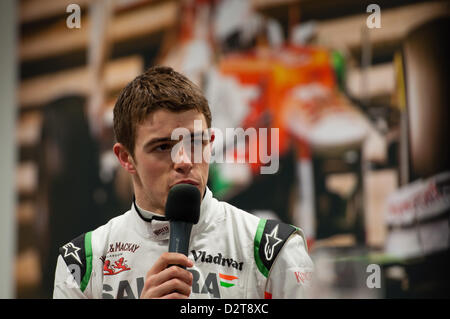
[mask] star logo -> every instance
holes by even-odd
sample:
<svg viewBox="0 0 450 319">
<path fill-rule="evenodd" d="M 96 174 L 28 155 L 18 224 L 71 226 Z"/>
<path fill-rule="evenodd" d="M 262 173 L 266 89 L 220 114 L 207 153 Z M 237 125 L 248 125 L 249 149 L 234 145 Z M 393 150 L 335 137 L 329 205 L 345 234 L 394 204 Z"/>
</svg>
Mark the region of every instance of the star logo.
<svg viewBox="0 0 450 319">
<path fill-rule="evenodd" d="M 78 251 L 81 250 L 80 248 L 75 246 L 72 242 L 69 243 L 63 246 L 64 250 L 65 250 L 64 254 L 64 258 L 68 257 L 70 255 L 74 258 L 81 264 L 83 264 L 82 263 L 78 254 Z"/>
<path fill-rule="evenodd" d="M 270 261 L 273 257 L 274 250 L 277 245 L 282 241 L 281 239 L 277 237 L 278 231 L 278 224 L 272 231 L 270 234 L 266 234 L 266 242 L 264 250 L 265 256 L 268 261 Z"/>
</svg>

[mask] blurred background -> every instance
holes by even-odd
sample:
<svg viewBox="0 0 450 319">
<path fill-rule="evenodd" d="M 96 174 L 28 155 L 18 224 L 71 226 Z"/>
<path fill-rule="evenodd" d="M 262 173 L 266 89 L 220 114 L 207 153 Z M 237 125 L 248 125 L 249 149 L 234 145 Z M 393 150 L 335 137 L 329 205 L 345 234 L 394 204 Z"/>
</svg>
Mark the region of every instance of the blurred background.
<svg viewBox="0 0 450 319">
<path fill-rule="evenodd" d="M 261 147 L 268 154 L 280 156 L 277 174 L 261 174 L 262 160 L 251 164 L 213 163 L 210 168 L 209 187 L 217 197 L 259 216 L 279 219 L 303 229 L 316 267 L 311 298 L 419 298 L 448 297 L 450 178 L 448 142 L 449 88 L 449 63 L 448 34 L 450 1 L 388 0 L 367 1 L 353 0 L 166 0 L 23 0 L 1 2 L 2 68 L 1 142 L 4 149 L 0 174 L 1 203 L 2 298 L 47 298 L 51 296 L 58 247 L 80 234 L 97 227 L 129 209 L 132 192 L 130 180 L 113 155 L 112 109 L 120 90 L 135 77 L 152 65 L 168 65 L 188 76 L 204 90 L 213 114 L 213 126 L 225 132 L 225 128 L 279 128 L 279 141 L 257 140 L 257 145 L 246 145 L 246 160 Z"/>
</svg>

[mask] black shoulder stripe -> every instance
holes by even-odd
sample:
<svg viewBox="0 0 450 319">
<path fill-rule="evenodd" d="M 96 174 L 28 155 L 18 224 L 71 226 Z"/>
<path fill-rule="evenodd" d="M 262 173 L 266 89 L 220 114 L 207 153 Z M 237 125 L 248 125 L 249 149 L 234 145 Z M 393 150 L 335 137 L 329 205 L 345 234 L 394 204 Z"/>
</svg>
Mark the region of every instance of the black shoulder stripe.
<svg viewBox="0 0 450 319">
<path fill-rule="evenodd" d="M 267 220 L 261 219 L 255 237 L 255 260 L 260 271 L 267 277 L 270 270 L 278 254 L 291 234 L 296 231 L 296 228 L 288 224 L 286 224 L 276 220 Z"/>
<path fill-rule="evenodd" d="M 87 265 L 86 260 L 85 237 L 85 233 L 76 238 L 59 248 L 59 252 L 73 276 L 78 285 L 80 286 L 82 278 L 85 277 Z"/>
</svg>

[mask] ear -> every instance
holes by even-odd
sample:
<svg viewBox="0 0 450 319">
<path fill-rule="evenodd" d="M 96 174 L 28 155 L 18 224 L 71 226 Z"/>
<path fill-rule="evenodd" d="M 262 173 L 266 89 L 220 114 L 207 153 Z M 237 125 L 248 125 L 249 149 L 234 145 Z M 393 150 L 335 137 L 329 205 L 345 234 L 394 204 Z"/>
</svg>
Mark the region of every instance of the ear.
<svg viewBox="0 0 450 319">
<path fill-rule="evenodd" d="M 210 128 L 210 143 L 212 144 L 214 142 L 215 138 L 215 132 L 213 128 Z"/>
<path fill-rule="evenodd" d="M 132 156 L 125 146 L 120 143 L 115 143 L 113 147 L 113 151 L 114 153 L 118 159 L 122 167 L 126 170 L 131 174 L 135 174 L 136 173 L 136 169 L 133 157 Z"/>
</svg>

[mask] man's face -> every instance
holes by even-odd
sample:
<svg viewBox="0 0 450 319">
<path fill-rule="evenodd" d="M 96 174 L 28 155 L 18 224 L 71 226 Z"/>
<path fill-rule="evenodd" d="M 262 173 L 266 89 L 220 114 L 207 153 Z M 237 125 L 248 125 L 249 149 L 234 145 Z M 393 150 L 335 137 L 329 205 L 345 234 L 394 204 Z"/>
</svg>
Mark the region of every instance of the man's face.
<svg viewBox="0 0 450 319">
<path fill-rule="evenodd" d="M 157 110 L 147 116 L 145 120 L 136 127 L 136 136 L 134 157 L 128 154 L 128 159 L 118 154 L 117 143 L 114 147 L 114 150 L 124 168 L 132 174 L 134 188 L 137 204 L 144 209 L 160 214 L 164 214 L 166 200 L 171 187 L 181 182 L 195 185 L 203 195 L 207 184 L 209 165 L 209 157 L 211 153 L 211 143 L 214 137 L 208 140 L 202 140 L 201 132 L 194 132 L 194 121 L 201 122 L 201 131 L 208 129 L 204 115 L 195 110 L 177 113 L 164 110 Z M 195 140 L 201 147 L 201 152 L 207 156 L 201 158 L 201 162 L 194 161 L 194 154 L 189 155 L 186 144 L 177 140 L 171 140 L 172 132 L 183 127 L 190 137 L 193 145 Z M 188 138 L 184 137 L 185 142 Z"/>
</svg>

